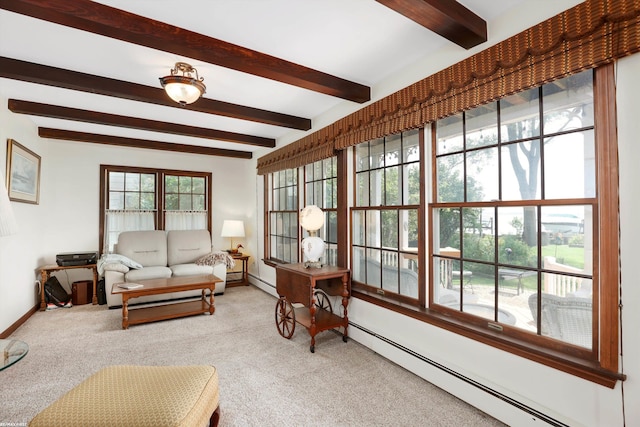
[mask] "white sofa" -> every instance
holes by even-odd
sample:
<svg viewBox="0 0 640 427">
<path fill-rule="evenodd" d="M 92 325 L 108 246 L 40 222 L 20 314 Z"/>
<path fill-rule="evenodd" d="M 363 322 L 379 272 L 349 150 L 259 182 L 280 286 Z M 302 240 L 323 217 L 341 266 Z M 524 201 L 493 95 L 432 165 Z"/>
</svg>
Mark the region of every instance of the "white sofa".
<svg viewBox="0 0 640 427">
<path fill-rule="evenodd" d="M 133 231 L 120 233 L 113 254 L 104 255 L 98 263 L 98 268 L 104 273 L 106 300 L 109 308 L 122 306 L 122 295 L 110 293 L 114 284 L 150 279 L 209 274 L 214 274 L 223 281 L 216 284 L 214 295 L 223 294 L 225 290 L 227 265 L 223 262 L 213 265 L 197 265 L 196 261 L 212 253 L 211 240 L 209 230 L 189 230 L 173 231 L 154 230 L 150 231 Z M 202 295 L 200 290 L 145 296 L 134 299 L 133 303 L 143 303 Z"/>
</svg>

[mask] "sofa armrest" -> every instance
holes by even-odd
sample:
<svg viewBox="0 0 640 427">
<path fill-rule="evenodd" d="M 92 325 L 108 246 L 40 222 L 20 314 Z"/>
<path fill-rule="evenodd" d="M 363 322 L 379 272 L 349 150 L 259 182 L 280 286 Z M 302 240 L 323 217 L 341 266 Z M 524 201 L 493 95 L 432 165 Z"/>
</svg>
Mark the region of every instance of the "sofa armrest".
<svg viewBox="0 0 640 427">
<path fill-rule="evenodd" d="M 215 292 L 219 294 L 220 293 L 224 293 L 226 286 L 226 276 L 227 268 L 225 264 L 216 264 L 213 268 L 213 273 L 214 275 L 222 280 L 222 282 L 216 284 Z"/>
<path fill-rule="evenodd" d="M 130 269 L 130 268 L 123 264 L 114 262 L 112 263 L 107 263 L 102 266 L 102 268 L 104 272 L 108 271 L 112 271 L 122 273 L 127 273 Z"/>
<path fill-rule="evenodd" d="M 111 270 L 107 270 L 104 272 L 105 286 L 105 294 L 108 307 L 121 306 L 122 304 L 122 299 L 120 294 L 111 294 L 112 286 L 116 283 L 120 283 L 125 282 L 125 274 L 121 272 Z"/>
<path fill-rule="evenodd" d="M 213 268 L 213 274 L 219 278 L 226 282 L 226 278 L 227 268 L 225 264 L 216 264 Z"/>
</svg>

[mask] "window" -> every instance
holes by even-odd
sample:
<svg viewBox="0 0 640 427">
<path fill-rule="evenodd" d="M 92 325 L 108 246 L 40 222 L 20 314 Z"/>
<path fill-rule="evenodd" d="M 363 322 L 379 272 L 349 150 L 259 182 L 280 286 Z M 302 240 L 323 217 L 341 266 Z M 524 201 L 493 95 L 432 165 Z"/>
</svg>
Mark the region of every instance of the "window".
<svg viewBox="0 0 640 427">
<path fill-rule="evenodd" d="M 305 170 L 305 197 L 306 201 L 305 205 L 315 205 L 321 208 L 325 215 L 325 224 L 318 232 L 318 236 L 324 240 L 325 244 L 325 252 L 322 260 L 324 264 L 337 265 L 337 160 L 335 156 L 330 158 L 322 160 L 306 165 Z"/>
<path fill-rule="evenodd" d="M 162 170 L 111 166 L 102 166 L 101 167 L 101 210 L 103 214 L 100 223 L 101 246 L 104 252 L 111 252 L 120 232 L 127 231 L 162 229 L 166 230 L 185 229 L 210 229 L 209 188 L 211 173 Z"/>
<path fill-rule="evenodd" d="M 594 265 L 598 262 L 597 234 L 596 159 L 598 149 L 594 134 L 594 108 L 593 71 L 589 70 L 438 121 L 433 142 L 436 176 L 433 186 L 434 202 L 430 205 L 432 250 L 431 306 L 467 320 L 482 319 L 489 327 L 529 340 L 558 348 L 558 343 L 585 358 L 597 358 L 597 328 L 593 326 L 599 312 L 594 301 L 597 290 Z"/>
<path fill-rule="evenodd" d="M 417 300 L 419 295 L 420 272 L 418 268 L 419 253 L 418 236 L 422 231 L 419 226 L 420 196 L 421 184 L 419 130 L 414 130 L 360 144 L 355 147 L 355 206 L 351 209 L 352 235 L 352 278 L 354 286 L 393 298 Z"/>
<path fill-rule="evenodd" d="M 337 193 L 347 202 L 347 190 L 353 190 L 351 205 L 345 213 L 351 241 L 337 232 L 337 246 L 349 248 L 353 297 L 434 325 L 612 388 L 621 377 L 618 373 L 618 258 L 617 179 L 610 171 L 617 171 L 614 68 L 609 65 L 557 80 L 433 122 L 422 130 L 413 130 L 361 143 L 351 148 L 353 180 L 347 180 L 346 150 L 340 151 L 336 158 L 340 169 L 335 178 Z M 290 236 L 298 236 L 296 203 L 286 205 L 287 194 L 294 196 L 296 171 L 290 170 L 265 177 L 265 194 L 283 210 L 266 212 L 271 229 L 275 231 L 290 213 Z M 305 166 L 305 203 L 326 206 L 333 178 L 326 160 Z M 271 231 L 272 256 L 276 252 L 279 233 Z"/>
<path fill-rule="evenodd" d="M 203 229 L 207 228 L 206 189 L 206 178 L 200 176 L 178 175 L 164 174 L 164 196 L 165 230 L 172 230 L 197 229 Z"/>
<path fill-rule="evenodd" d="M 298 221 L 299 214 L 298 207 L 298 184 L 297 169 L 287 169 L 267 175 L 269 194 L 268 203 L 268 220 L 269 228 L 268 235 L 269 253 L 268 257 L 271 261 L 286 263 L 298 263 L 299 257 L 298 232 L 299 228 Z"/>
</svg>

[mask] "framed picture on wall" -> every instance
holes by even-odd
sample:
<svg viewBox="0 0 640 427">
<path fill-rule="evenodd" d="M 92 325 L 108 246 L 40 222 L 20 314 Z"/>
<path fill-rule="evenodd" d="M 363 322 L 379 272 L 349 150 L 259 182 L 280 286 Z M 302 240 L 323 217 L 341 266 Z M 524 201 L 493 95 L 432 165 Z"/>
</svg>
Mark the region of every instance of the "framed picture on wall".
<svg viewBox="0 0 640 427">
<path fill-rule="evenodd" d="M 37 204 L 39 203 L 40 173 L 41 157 L 12 139 L 7 139 L 7 187 L 10 200 L 14 201 Z"/>
</svg>

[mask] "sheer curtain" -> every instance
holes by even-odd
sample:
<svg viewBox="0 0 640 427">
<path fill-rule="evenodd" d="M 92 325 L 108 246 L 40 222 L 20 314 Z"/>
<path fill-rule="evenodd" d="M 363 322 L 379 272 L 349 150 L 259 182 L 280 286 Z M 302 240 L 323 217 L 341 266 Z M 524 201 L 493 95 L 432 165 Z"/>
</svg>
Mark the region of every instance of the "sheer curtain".
<svg viewBox="0 0 640 427">
<path fill-rule="evenodd" d="M 103 253 L 112 253 L 114 246 L 117 242 L 119 233 L 125 231 L 155 230 L 155 211 L 151 210 L 144 211 L 142 210 L 136 211 L 114 210 L 106 211 L 105 226 L 105 235 Z"/>
<path fill-rule="evenodd" d="M 165 211 L 165 230 L 186 230 L 207 229 L 207 211 Z"/>
</svg>

